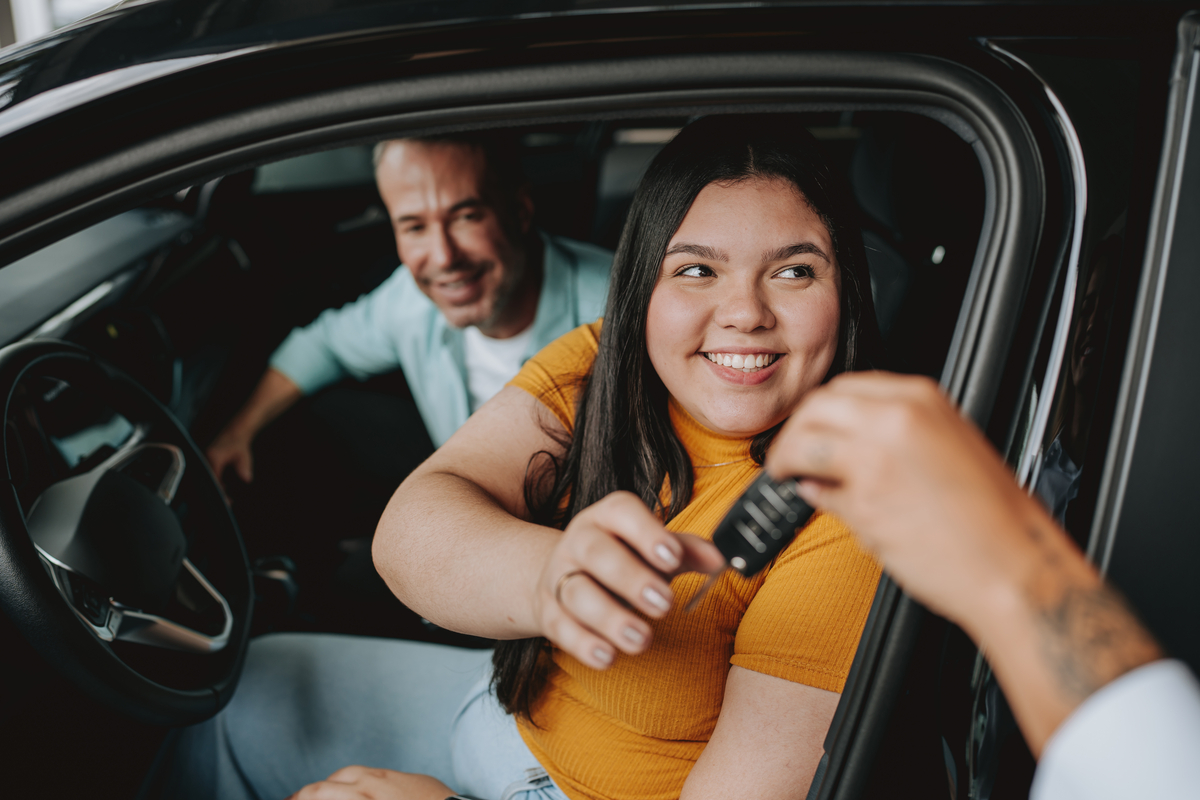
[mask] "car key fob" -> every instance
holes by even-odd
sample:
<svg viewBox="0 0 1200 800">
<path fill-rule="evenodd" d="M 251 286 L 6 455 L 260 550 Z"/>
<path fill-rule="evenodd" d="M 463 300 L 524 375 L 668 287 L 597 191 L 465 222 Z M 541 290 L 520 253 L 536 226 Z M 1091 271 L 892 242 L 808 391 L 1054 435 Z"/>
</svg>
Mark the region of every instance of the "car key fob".
<svg viewBox="0 0 1200 800">
<path fill-rule="evenodd" d="M 751 577 L 759 572 L 793 540 L 797 532 L 806 525 L 814 512 L 813 508 L 796 494 L 794 480 L 774 481 L 764 470 L 730 509 L 716 529 L 712 540 L 725 558 L 727 566 L 737 571 L 745 577 Z M 721 573 L 714 573 L 687 605 L 684 612 L 690 612 L 699 602 Z"/>
<path fill-rule="evenodd" d="M 796 494 L 794 480 L 774 481 L 764 470 L 730 509 L 714 533 L 713 542 L 725 557 L 728 565 L 746 577 L 751 577 L 759 572 L 791 542 L 799 529 L 806 525 L 814 512 L 813 508 Z"/>
</svg>

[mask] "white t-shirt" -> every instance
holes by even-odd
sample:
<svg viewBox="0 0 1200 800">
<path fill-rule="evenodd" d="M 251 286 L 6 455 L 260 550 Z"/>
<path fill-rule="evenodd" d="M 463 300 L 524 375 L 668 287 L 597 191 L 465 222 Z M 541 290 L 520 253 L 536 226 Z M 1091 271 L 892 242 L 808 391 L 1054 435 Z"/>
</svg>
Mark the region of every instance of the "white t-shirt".
<svg viewBox="0 0 1200 800">
<path fill-rule="evenodd" d="M 473 326 L 464 329 L 465 363 L 470 404 L 472 413 L 502 389 L 504 385 L 516 375 L 522 365 L 522 360 L 533 338 L 533 324 L 522 332 L 507 339 L 497 339 L 486 336 Z"/>
<path fill-rule="evenodd" d="M 1030 795 L 1033 800 L 1177 800 L 1200 797 L 1200 685 L 1182 661 L 1162 660 L 1137 668 L 1090 695 L 1053 734 L 1042 754 Z"/>
</svg>

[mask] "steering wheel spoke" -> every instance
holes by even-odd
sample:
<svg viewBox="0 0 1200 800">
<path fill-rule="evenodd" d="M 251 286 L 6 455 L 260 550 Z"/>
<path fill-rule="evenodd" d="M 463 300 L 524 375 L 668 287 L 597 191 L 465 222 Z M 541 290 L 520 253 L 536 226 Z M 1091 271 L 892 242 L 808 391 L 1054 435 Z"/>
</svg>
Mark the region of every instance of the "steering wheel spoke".
<svg viewBox="0 0 1200 800">
<path fill-rule="evenodd" d="M 188 434 L 156 399 L 126 376 L 74 345 L 36 340 L 0 349 L 0 395 L 5 407 L 3 466 L 15 502 L 0 501 L 0 606 L 47 660 L 96 698 L 156 724 L 190 724 L 215 714 L 231 696 L 243 663 L 253 598 L 249 567 L 236 525 L 220 488 Z M 66 466 L 48 472 L 27 457 L 40 438 L 54 463 L 54 448 L 72 447 Z M 43 428 L 41 407 L 57 402 L 58 416 Z M 158 656 L 142 646 L 181 653 Z M 169 668 L 186 664 L 178 679 Z"/>
<path fill-rule="evenodd" d="M 107 597 L 97 584 L 54 559 L 38 548 L 38 552 L 58 591 L 91 633 L 103 642 L 125 641 L 179 651 L 206 654 L 220 651 L 229 643 L 234 617 L 228 602 L 186 557 L 176 585 L 176 597 L 180 606 L 192 619 L 192 625 L 200 625 L 206 630 L 200 630 L 182 622 L 127 606 L 112 597 Z"/>
</svg>

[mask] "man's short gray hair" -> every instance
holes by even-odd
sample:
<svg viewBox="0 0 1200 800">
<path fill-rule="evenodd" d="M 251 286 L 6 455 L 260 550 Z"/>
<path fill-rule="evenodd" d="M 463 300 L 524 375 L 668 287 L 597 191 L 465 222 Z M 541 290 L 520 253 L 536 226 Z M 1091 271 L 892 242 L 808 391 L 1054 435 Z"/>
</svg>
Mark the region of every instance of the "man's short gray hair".
<svg viewBox="0 0 1200 800">
<path fill-rule="evenodd" d="M 377 142 L 374 146 L 372 154 L 373 166 L 377 171 L 386 150 L 389 145 L 396 141 L 402 141 L 393 139 L 394 140 L 385 140 Z"/>
<path fill-rule="evenodd" d="M 456 133 L 425 136 L 399 137 L 380 141 L 373 147 L 373 168 L 378 169 L 389 146 L 401 141 L 414 141 L 432 144 L 445 144 L 465 146 L 480 149 L 484 156 L 489 184 L 499 202 L 506 204 L 514 201 L 522 189 L 526 187 L 526 181 L 521 165 L 520 148 L 516 137 L 509 130 L 494 130 Z"/>
</svg>

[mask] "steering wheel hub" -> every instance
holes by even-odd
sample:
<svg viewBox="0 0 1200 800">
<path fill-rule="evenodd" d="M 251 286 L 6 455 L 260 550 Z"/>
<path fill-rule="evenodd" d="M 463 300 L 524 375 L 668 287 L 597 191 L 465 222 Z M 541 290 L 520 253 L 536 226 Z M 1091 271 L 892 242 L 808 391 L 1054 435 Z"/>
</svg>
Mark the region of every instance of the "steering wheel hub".
<svg viewBox="0 0 1200 800">
<path fill-rule="evenodd" d="M 35 340 L 0 349 L 0 396 L 4 401 L 4 486 L 0 492 L 0 607 L 46 660 L 93 697 L 150 722 L 169 725 L 190 724 L 214 715 L 231 697 L 243 664 L 253 598 L 247 557 L 225 498 L 197 447 L 169 411 L 134 381 L 75 345 Z M 68 387 L 80 406 L 101 408 L 128 421 L 125 440 L 87 449 L 94 451 L 74 466 L 55 450 L 64 434 L 40 411 L 64 390 L 37 391 L 48 383 Z M 72 410 L 74 441 L 87 441 L 90 430 L 109 430 Z M 179 652 L 166 660 L 143 658 L 137 648 L 146 645 Z M 58 466 L 39 472 L 31 453 L 41 443 L 43 463 Z"/>
</svg>

